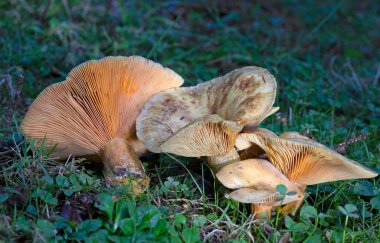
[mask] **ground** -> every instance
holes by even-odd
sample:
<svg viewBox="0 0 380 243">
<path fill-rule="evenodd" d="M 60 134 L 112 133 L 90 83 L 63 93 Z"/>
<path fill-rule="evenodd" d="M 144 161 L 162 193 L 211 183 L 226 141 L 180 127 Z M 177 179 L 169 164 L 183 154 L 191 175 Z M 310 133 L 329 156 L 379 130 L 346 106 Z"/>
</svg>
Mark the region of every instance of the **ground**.
<svg viewBox="0 0 380 243">
<path fill-rule="evenodd" d="M 63 80 L 72 68 L 84 61 L 111 55 L 139 55 L 149 58 L 173 69 L 185 79 L 185 87 L 223 75 L 236 68 L 249 65 L 265 67 L 276 77 L 278 85 L 276 105 L 280 107 L 279 112 L 264 121 L 262 126 L 279 133 L 286 131 L 306 132 L 315 139 L 332 148 L 352 137 L 368 135 L 367 139 L 356 142 L 341 151 L 348 157 L 376 171 L 380 172 L 380 62 L 380 35 L 378 28 L 380 21 L 380 4 L 376 1 L 261 1 L 254 3 L 247 1 L 188 1 L 146 2 L 140 1 L 78 1 L 34 1 L 11 0 L 0 2 L 0 159 L 0 241 L 35 241 L 39 242 L 71 240 L 89 242 L 106 239 L 116 242 L 175 241 L 196 242 L 200 240 L 215 242 L 235 239 L 235 242 L 254 241 L 277 241 L 340 242 L 345 241 L 374 242 L 380 240 L 380 194 L 378 179 L 344 181 L 307 187 L 306 202 L 295 217 L 274 216 L 268 224 L 255 224 L 248 207 L 224 198 L 222 188 L 215 182 L 209 169 L 202 160 L 154 154 L 142 159 L 151 180 L 149 191 L 138 197 L 131 196 L 123 186 L 110 186 L 102 180 L 101 170 L 93 167 L 91 161 L 71 160 L 59 164 L 48 156 L 48 151 L 39 150 L 22 140 L 18 127 L 28 107 L 41 90 L 50 84 Z"/>
</svg>

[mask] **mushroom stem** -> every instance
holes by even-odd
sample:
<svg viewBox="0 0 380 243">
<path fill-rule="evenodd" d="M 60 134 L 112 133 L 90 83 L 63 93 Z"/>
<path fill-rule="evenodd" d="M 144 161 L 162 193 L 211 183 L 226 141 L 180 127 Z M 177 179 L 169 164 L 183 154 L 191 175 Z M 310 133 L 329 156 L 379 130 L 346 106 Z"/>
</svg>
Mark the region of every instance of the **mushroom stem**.
<svg viewBox="0 0 380 243">
<path fill-rule="evenodd" d="M 207 157 L 207 162 L 210 167 L 214 173 L 217 173 L 223 167 L 234 162 L 240 161 L 240 159 L 239 155 L 235 149 L 231 149 L 226 155 L 220 156 L 215 156 Z"/>
<path fill-rule="evenodd" d="M 117 137 L 108 142 L 103 149 L 101 153 L 103 164 L 104 162 L 104 170 L 105 176 L 107 181 L 111 183 L 116 181 L 120 182 L 124 184 L 129 184 L 134 194 L 139 194 L 144 191 L 149 183 L 149 178 L 146 176 L 145 171 L 139 158 L 137 154 L 127 140 L 123 138 Z"/>
<path fill-rule="evenodd" d="M 255 219 L 260 219 L 267 220 L 269 223 L 270 217 L 271 219 L 271 214 L 272 206 L 263 205 L 251 204 L 251 207 L 252 213 L 255 213 Z"/>
<path fill-rule="evenodd" d="M 285 215 L 290 214 L 294 216 L 300 206 L 303 204 L 304 200 L 303 198 L 289 203 L 282 207 L 279 212 Z"/>
</svg>

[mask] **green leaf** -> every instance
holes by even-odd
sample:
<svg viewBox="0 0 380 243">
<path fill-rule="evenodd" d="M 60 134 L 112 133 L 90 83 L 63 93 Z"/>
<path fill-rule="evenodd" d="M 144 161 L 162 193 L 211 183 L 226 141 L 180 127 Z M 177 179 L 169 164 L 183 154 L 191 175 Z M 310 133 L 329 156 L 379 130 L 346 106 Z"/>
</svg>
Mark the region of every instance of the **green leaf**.
<svg viewBox="0 0 380 243">
<path fill-rule="evenodd" d="M 345 208 L 341 207 L 343 206 L 338 206 L 339 211 L 344 215 L 346 215 L 347 217 L 348 213 Z"/>
<path fill-rule="evenodd" d="M 122 232 L 127 236 L 132 236 L 134 232 L 135 228 L 133 219 L 129 218 L 121 220 L 119 227 L 120 227 Z"/>
<path fill-rule="evenodd" d="M 348 214 L 354 212 L 358 211 L 357 210 L 357 207 L 355 205 L 351 204 L 346 204 L 345 207 L 346 211 Z"/>
<path fill-rule="evenodd" d="M 9 194 L 7 193 L 3 193 L 5 194 L 0 194 L 0 203 L 1 203 L 5 202 L 9 197 Z"/>
<path fill-rule="evenodd" d="M 93 232 L 100 228 L 102 225 L 102 221 L 99 219 L 96 219 L 92 220 L 86 220 L 81 223 L 77 226 L 78 231 L 83 231 L 87 233 Z"/>
<path fill-rule="evenodd" d="M 61 188 L 65 188 L 69 187 L 70 184 L 68 179 L 65 176 L 59 175 L 56 178 L 56 184 Z"/>
<path fill-rule="evenodd" d="M 37 208 L 30 204 L 27 206 L 26 212 L 27 212 L 33 215 L 37 215 L 38 211 L 37 212 Z"/>
<path fill-rule="evenodd" d="M 92 243 L 107 242 L 107 238 L 109 234 L 106 230 L 102 229 L 93 233 L 87 238 L 85 239 L 85 243 Z"/>
<path fill-rule="evenodd" d="M 292 226 L 290 230 L 301 233 L 307 232 L 309 228 L 309 225 L 307 225 L 304 223 L 296 223 L 296 224 Z"/>
<path fill-rule="evenodd" d="M 197 227 L 202 227 L 206 224 L 207 220 L 207 219 L 204 215 L 200 215 L 196 217 L 195 217 L 193 221 L 193 225 Z"/>
<path fill-rule="evenodd" d="M 174 219 L 175 225 L 178 227 L 182 226 L 180 225 L 185 225 L 187 220 L 186 221 L 186 217 L 182 214 L 175 214 Z"/>
<path fill-rule="evenodd" d="M 113 231 L 115 232 L 119 226 L 121 219 L 125 218 L 128 216 L 129 204 L 124 200 L 119 200 L 116 204 L 115 216 L 114 218 Z M 133 206 L 135 205 L 130 205 Z"/>
<path fill-rule="evenodd" d="M 46 220 L 41 220 L 40 218 L 37 222 L 37 227 L 39 231 L 44 237 L 49 238 L 54 238 L 56 234 L 57 233 L 55 228 L 53 224 L 50 222 Z"/>
<path fill-rule="evenodd" d="M 140 225 L 138 227 L 140 230 L 148 228 L 152 228 L 156 226 L 157 223 L 160 218 L 161 214 L 157 207 L 156 207 L 152 205 L 142 205 L 138 208 L 139 220 Z"/>
<path fill-rule="evenodd" d="M 374 192 L 372 183 L 366 180 L 364 180 L 356 183 L 354 188 L 354 192 L 362 196 L 375 196 L 375 192 Z"/>
<path fill-rule="evenodd" d="M 71 174 L 69 178 L 69 180 L 71 183 L 71 184 L 75 186 L 79 186 L 80 188 L 80 186 L 77 176 L 75 174 Z"/>
<path fill-rule="evenodd" d="M 65 195 L 65 196 L 69 197 L 76 191 L 70 188 L 68 189 L 62 189 L 62 190 Z"/>
<path fill-rule="evenodd" d="M 316 209 L 312 206 L 308 205 L 304 205 L 301 209 L 300 214 L 301 218 L 305 219 L 314 218 L 318 217 L 318 213 Z"/>
<path fill-rule="evenodd" d="M 285 227 L 288 229 L 290 229 L 296 224 L 294 220 L 293 219 L 286 215 L 285 218 Z"/>
<path fill-rule="evenodd" d="M 45 174 L 43 178 L 44 178 L 44 179 L 48 186 L 49 185 L 53 185 L 54 184 L 54 180 L 53 179 L 49 174 Z"/>
<path fill-rule="evenodd" d="M 21 216 L 17 218 L 16 222 L 15 227 L 17 231 L 30 232 L 31 232 L 31 222 L 27 221 L 24 216 Z"/>
<path fill-rule="evenodd" d="M 306 241 L 304 242 L 307 243 L 320 243 L 321 241 L 321 236 L 320 232 L 316 232 Z"/>
<path fill-rule="evenodd" d="M 157 223 L 156 227 L 154 227 L 154 233 L 156 238 L 160 236 L 160 235 L 164 235 L 167 231 L 168 229 L 168 224 L 166 220 L 164 219 L 160 219 Z"/>
<path fill-rule="evenodd" d="M 111 195 L 104 193 L 100 193 L 97 198 L 98 202 L 96 202 L 94 206 L 104 212 L 107 216 L 109 220 L 112 220 L 113 218 L 113 212 L 115 203 L 113 198 Z"/>
<path fill-rule="evenodd" d="M 112 235 L 107 237 L 108 242 L 121 243 L 132 242 L 130 238 L 128 237 L 119 236 L 115 235 Z"/>
<path fill-rule="evenodd" d="M 375 209 L 378 210 L 380 210 L 380 194 L 379 194 L 375 197 L 373 197 L 370 201 L 371 206 Z"/>
<path fill-rule="evenodd" d="M 218 219 L 219 218 L 217 214 L 215 213 L 211 213 L 207 215 L 207 218 L 212 221 L 214 221 Z"/>
<path fill-rule="evenodd" d="M 92 184 L 93 180 L 90 176 L 84 173 L 80 173 L 78 177 L 80 184 L 84 186 L 84 185 L 88 185 Z"/>
<path fill-rule="evenodd" d="M 276 186 L 276 190 L 279 194 L 280 192 L 280 195 L 285 196 L 287 191 L 287 187 L 285 185 L 281 184 L 280 184 Z"/>
<path fill-rule="evenodd" d="M 196 228 L 188 228 L 184 229 L 182 234 L 184 242 L 187 243 L 194 243 L 200 241 L 199 232 L 200 231 Z"/>
<path fill-rule="evenodd" d="M 57 203 L 57 199 L 49 192 L 45 190 L 39 188 L 32 193 L 32 197 L 39 197 L 40 199 L 48 204 L 52 205 L 56 205 Z"/>
<path fill-rule="evenodd" d="M 295 195 L 298 193 L 294 191 L 289 191 L 291 192 L 287 192 L 286 195 L 291 196 Z"/>
<path fill-rule="evenodd" d="M 359 218 L 359 215 L 358 214 L 350 213 L 347 215 L 352 218 Z"/>
</svg>

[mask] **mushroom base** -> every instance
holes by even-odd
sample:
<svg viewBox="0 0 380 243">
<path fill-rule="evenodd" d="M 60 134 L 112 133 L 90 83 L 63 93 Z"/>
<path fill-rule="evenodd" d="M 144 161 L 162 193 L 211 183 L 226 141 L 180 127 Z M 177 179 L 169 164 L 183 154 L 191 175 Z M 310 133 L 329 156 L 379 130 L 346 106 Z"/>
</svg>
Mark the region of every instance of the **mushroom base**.
<svg viewBox="0 0 380 243">
<path fill-rule="evenodd" d="M 252 213 L 255 213 L 255 219 L 260 219 L 269 221 L 271 217 L 272 209 L 278 209 L 277 213 L 279 213 L 285 215 L 291 214 L 293 217 L 300 207 L 303 204 L 304 200 L 302 197 L 302 199 L 291 202 L 283 206 L 275 206 L 261 205 L 251 204 L 251 207 Z"/>
<path fill-rule="evenodd" d="M 104 167 L 104 172 L 106 180 L 110 183 L 113 184 L 117 182 L 122 183 L 129 186 L 132 192 L 137 195 L 143 192 L 147 187 L 149 183 L 149 178 L 146 176 L 145 171 L 139 158 L 137 154 L 127 140 L 123 138 L 114 138 L 104 147 L 101 154 Z"/>
</svg>

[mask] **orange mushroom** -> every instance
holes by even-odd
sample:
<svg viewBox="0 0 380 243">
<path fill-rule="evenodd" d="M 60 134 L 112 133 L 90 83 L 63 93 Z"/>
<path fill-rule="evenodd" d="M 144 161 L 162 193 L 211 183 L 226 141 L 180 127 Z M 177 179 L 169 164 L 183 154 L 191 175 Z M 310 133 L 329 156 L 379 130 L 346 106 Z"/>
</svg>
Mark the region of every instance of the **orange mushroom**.
<svg viewBox="0 0 380 243">
<path fill-rule="evenodd" d="M 144 189 L 149 182 L 139 158 L 146 150 L 143 144 L 137 139 L 135 125 L 136 118 L 140 112 L 144 104 L 153 94 L 182 85 L 183 79 L 173 71 L 147 59 L 137 56 L 123 57 L 119 56 L 88 61 L 74 68 L 68 75 L 65 81 L 47 87 L 36 99 L 30 107 L 21 125 L 22 130 L 28 137 L 36 140 L 38 146 L 43 142 L 48 146 L 56 146 L 51 155 L 63 159 L 72 156 L 78 157 L 94 155 L 101 158 L 104 165 L 106 178 L 111 182 L 116 181 L 127 183 L 132 183 L 133 190 L 137 193 Z"/>
</svg>

